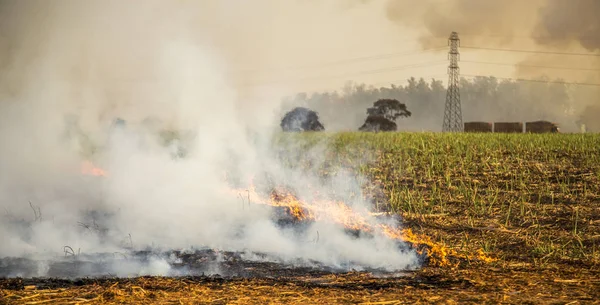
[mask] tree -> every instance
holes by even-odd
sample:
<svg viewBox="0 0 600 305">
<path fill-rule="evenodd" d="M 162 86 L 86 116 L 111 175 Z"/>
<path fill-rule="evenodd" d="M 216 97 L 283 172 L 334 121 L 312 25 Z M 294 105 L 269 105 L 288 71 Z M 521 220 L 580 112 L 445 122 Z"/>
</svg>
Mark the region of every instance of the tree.
<svg viewBox="0 0 600 305">
<path fill-rule="evenodd" d="M 285 114 L 281 121 L 280 125 L 283 131 L 291 132 L 314 131 L 320 131 L 324 130 L 324 126 L 319 122 L 319 118 L 316 112 L 303 107 L 296 107 L 291 111 Z"/>
<path fill-rule="evenodd" d="M 359 131 L 373 132 L 386 131 L 397 131 L 397 124 L 393 121 L 390 120 L 385 117 L 377 115 L 369 115 L 366 120 L 364 124 L 359 128 Z"/>
<path fill-rule="evenodd" d="M 563 132 L 579 132 L 576 122 L 584 104 L 598 104 L 598 89 L 585 86 L 568 86 L 561 84 L 559 79 L 552 83 L 550 79 L 538 79 L 534 82 L 510 80 L 500 80 L 494 77 L 461 78 L 460 90 L 464 121 L 500 122 L 505 121 L 520 122 L 545 120 L 557 123 Z M 373 107 L 373 102 L 382 99 L 396 99 L 410 106 L 412 116 L 395 121 L 398 129 L 409 130 L 422 130 L 441 131 L 444 112 L 444 103 L 446 96 L 446 89 L 442 81 L 434 79 L 428 82 L 419 78 L 411 78 L 404 84 L 391 84 L 376 88 L 360 84 L 349 83 L 341 90 L 310 95 L 304 94 L 290 97 L 294 106 L 299 105 L 318 111 L 322 119 L 328 121 L 328 130 L 344 130 L 353 129 L 365 122 L 365 109 Z M 590 118 L 586 118 L 588 131 L 595 130 L 597 123 Z M 371 112 L 379 112 L 383 109 L 375 109 Z M 344 115 L 339 115 L 342 108 Z M 285 104 L 291 110 L 290 104 Z M 585 112 L 586 117 L 591 115 Z"/>
<path fill-rule="evenodd" d="M 391 121 L 394 121 L 398 118 L 402 116 L 406 117 L 410 117 L 412 114 L 407 108 L 405 104 L 401 103 L 395 99 L 380 99 L 375 102 L 373 107 L 367 109 L 367 114 L 370 116 L 381 116 Z"/>
<path fill-rule="evenodd" d="M 364 124 L 358 129 L 361 131 L 393 131 L 397 130 L 397 125 L 395 121 L 400 117 L 409 117 L 413 114 L 407 109 L 406 105 L 395 99 L 380 99 L 375 102 L 373 107 L 367 109 L 367 117 Z"/>
</svg>

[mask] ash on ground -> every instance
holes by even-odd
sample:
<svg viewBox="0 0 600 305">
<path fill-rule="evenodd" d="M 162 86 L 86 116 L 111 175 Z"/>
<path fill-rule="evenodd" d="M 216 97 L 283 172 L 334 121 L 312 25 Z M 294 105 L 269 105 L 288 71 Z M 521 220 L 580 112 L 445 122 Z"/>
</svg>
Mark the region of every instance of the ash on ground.
<svg viewBox="0 0 600 305">
<path fill-rule="evenodd" d="M 284 262 L 263 253 L 247 252 L 221 251 L 210 249 L 199 249 L 191 251 L 168 251 L 164 252 L 148 251 L 137 251 L 129 253 L 109 253 L 89 255 L 68 255 L 51 259 L 9 258 L 0 259 L 0 278 L 57 278 L 62 279 L 132 277 L 138 276 L 155 275 L 176 277 L 183 276 L 219 276 L 225 278 L 262 278 L 315 277 L 331 274 L 364 271 L 381 275 L 398 273 L 375 269 L 369 270 L 353 270 L 350 265 L 337 268 L 325 266 L 315 261 Z"/>
</svg>

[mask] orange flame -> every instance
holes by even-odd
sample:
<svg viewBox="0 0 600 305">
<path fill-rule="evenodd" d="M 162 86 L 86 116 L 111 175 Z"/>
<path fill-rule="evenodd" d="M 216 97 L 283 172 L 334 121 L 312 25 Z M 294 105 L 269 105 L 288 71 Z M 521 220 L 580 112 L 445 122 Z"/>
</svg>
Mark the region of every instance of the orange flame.
<svg viewBox="0 0 600 305">
<path fill-rule="evenodd" d="M 350 229 L 372 232 L 372 226 L 367 222 L 366 218 L 353 210 L 343 202 L 339 201 L 322 200 L 316 199 L 311 202 L 300 200 L 295 196 L 287 191 L 277 190 L 273 191 L 268 199 L 258 194 L 255 188 L 252 185 L 248 190 L 240 191 L 237 193 L 248 192 L 249 198 L 252 198 L 252 203 L 259 204 L 282 207 L 287 207 L 290 214 L 299 220 L 313 220 L 330 221 L 341 224 Z"/>
<path fill-rule="evenodd" d="M 384 225 L 384 229 L 387 233 L 388 236 L 393 236 L 393 238 L 406 241 L 411 243 L 414 245 L 423 245 L 427 246 L 428 256 L 432 265 L 441 266 L 447 266 L 451 264 L 448 258 L 449 255 L 457 256 L 457 253 L 453 250 L 445 246 L 436 243 L 432 241 L 429 237 L 425 236 L 419 236 L 412 232 L 413 231 L 409 228 L 401 230 Z M 417 250 L 418 254 L 422 254 L 424 250 Z"/>
<path fill-rule="evenodd" d="M 430 265 L 437 266 L 451 266 L 449 256 L 461 257 L 456 251 L 444 245 L 432 241 L 428 236 L 414 234 L 411 229 L 399 229 L 386 224 L 373 224 L 368 221 L 366 215 L 359 213 L 343 202 L 330 200 L 321 200 L 317 199 L 310 202 L 299 199 L 290 192 L 278 190 L 273 191 L 268 199 L 262 196 L 257 193 L 255 188 L 252 184 L 248 190 L 233 190 L 238 193 L 248 193 L 248 197 L 252 203 L 259 204 L 282 207 L 287 207 L 290 215 L 299 220 L 313 220 L 328 221 L 341 224 L 347 229 L 358 230 L 368 233 L 379 233 L 391 239 L 411 243 L 420 255 L 426 250 Z M 488 256 L 480 249 L 477 253 L 476 258 L 483 262 L 492 262 L 496 260 Z M 369 216 L 373 216 L 378 213 L 369 213 Z"/>
<path fill-rule="evenodd" d="M 107 176 L 107 175 L 106 171 L 102 169 L 95 166 L 92 162 L 88 161 L 84 161 L 82 164 L 81 169 L 81 173 L 85 175 L 98 176 Z"/>
</svg>

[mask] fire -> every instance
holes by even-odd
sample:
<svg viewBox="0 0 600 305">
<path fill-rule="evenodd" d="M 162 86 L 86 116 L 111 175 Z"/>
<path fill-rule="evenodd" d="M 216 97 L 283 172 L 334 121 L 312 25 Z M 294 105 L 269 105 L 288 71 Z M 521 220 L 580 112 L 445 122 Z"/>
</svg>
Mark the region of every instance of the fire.
<svg viewBox="0 0 600 305">
<path fill-rule="evenodd" d="M 249 198 L 252 198 L 252 203 L 259 204 L 282 207 L 286 207 L 291 215 L 300 220 L 307 220 L 330 221 L 336 223 L 343 224 L 347 229 L 360 230 L 367 232 L 373 232 L 372 228 L 365 217 L 357 213 L 344 203 L 340 201 L 324 200 L 315 199 L 311 202 L 300 200 L 290 192 L 283 190 L 274 190 L 268 199 L 265 198 L 257 193 L 256 189 L 252 186 L 247 190 Z M 238 193 L 244 192 L 240 190 Z"/>
<path fill-rule="evenodd" d="M 400 230 L 396 228 L 385 226 L 384 229 L 388 234 L 388 236 L 392 236 L 397 239 L 406 241 L 411 243 L 415 245 L 423 245 L 427 246 L 428 255 L 430 259 L 431 264 L 439 266 L 447 266 L 451 264 L 448 258 L 449 255 L 457 256 L 457 253 L 453 250 L 445 246 L 436 243 L 432 241 L 429 237 L 425 236 L 419 236 L 412 232 L 410 228 Z M 416 250 L 421 254 L 422 254 L 424 250 Z"/>
<path fill-rule="evenodd" d="M 341 224 L 347 229 L 373 234 L 381 234 L 393 240 L 403 241 L 412 244 L 420 255 L 426 250 L 430 265 L 437 266 L 450 266 L 449 256 L 461 257 L 456 251 L 446 246 L 432 241 L 428 236 L 415 234 L 411 229 L 401 229 L 385 224 L 369 222 L 368 218 L 379 215 L 383 213 L 374 213 L 362 214 L 354 210 L 342 201 L 315 199 L 309 202 L 298 198 L 289 191 L 278 189 L 273 190 L 268 198 L 259 194 L 252 184 L 249 189 L 241 190 L 233 189 L 229 191 L 236 194 L 247 193 L 248 199 L 251 203 L 287 208 L 288 213 L 295 219 L 301 221 L 326 221 Z M 85 175 L 100 176 L 107 176 L 106 171 L 96 166 L 91 161 L 83 161 L 81 173 Z M 479 249 L 475 258 L 480 261 L 488 263 L 497 261 L 487 255 L 483 250 Z"/>
<path fill-rule="evenodd" d="M 419 254 L 423 254 L 425 250 L 429 259 L 429 264 L 435 266 L 448 266 L 452 265 L 449 259 L 450 256 L 455 257 L 462 257 L 456 251 L 442 244 L 437 243 L 431 240 L 428 236 L 415 234 L 411 229 L 401 229 L 385 224 L 377 223 L 368 221 L 368 217 L 377 215 L 379 213 L 369 213 L 365 215 L 354 210 L 342 201 L 326 200 L 316 199 L 309 202 L 307 201 L 298 199 L 294 194 L 284 190 L 274 190 L 268 198 L 257 193 L 256 188 L 252 185 L 248 190 L 233 190 L 239 194 L 247 192 L 249 200 L 253 203 L 281 207 L 286 207 L 290 215 L 299 221 L 311 220 L 325 221 L 332 222 L 343 225 L 346 229 L 359 230 L 366 233 L 377 234 L 382 234 L 388 238 L 395 240 L 407 242 L 413 245 Z M 483 262 L 489 263 L 495 260 L 484 253 L 482 249 L 479 249 L 475 258 Z"/>
<path fill-rule="evenodd" d="M 82 164 L 81 169 L 81 173 L 85 175 L 98 176 L 107 176 L 107 175 L 106 171 L 100 168 L 95 166 L 92 162 L 88 161 L 84 161 Z"/>
<path fill-rule="evenodd" d="M 289 193 L 285 193 L 281 194 L 276 191 L 272 191 L 270 198 L 270 202 L 264 204 L 276 206 L 287 207 L 290 214 L 295 218 L 299 220 L 316 220 L 315 215 L 311 209 L 304 209 L 302 203 L 297 200 L 293 195 Z M 256 195 L 256 192 L 253 188 L 252 193 Z"/>
</svg>

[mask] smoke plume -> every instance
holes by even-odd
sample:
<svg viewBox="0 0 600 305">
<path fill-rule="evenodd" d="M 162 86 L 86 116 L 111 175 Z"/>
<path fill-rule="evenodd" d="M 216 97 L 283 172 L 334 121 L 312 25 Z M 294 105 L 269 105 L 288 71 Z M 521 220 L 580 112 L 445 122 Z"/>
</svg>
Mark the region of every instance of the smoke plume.
<svg viewBox="0 0 600 305">
<path fill-rule="evenodd" d="M 420 1 L 417 5 L 413 2 L 401 0 L 390 0 L 385 11 L 389 19 L 403 26 L 419 28 L 423 35 L 422 42 L 425 46 L 432 44 L 434 39 L 439 43 L 439 39 L 446 39 L 451 31 L 455 31 L 472 41 L 495 45 L 506 45 L 523 43 L 522 39 L 529 37 L 541 45 L 560 47 L 568 46 L 574 42 L 591 51 L 600 49 L 600 24 L 597 17 L 600 5 L 596 0 L 586 0 L 565 1 L 557 0 L 503 1 L 453 0 L 443 2 L 430 0 L 426 1 Z"/>
<path fill-rule="evenodd" d="M 545 4 L 539 11 L 539 19 L 533 31 L 533 37 L 540 45 L 561 46 L 568 45 L 573 42 L 577 42 L 586 49 L 592 51 L 600 51 L 600 20 L 597 13 L 600 12 L 600 2 L 595 0 L 579 0 L 571 1 L 547 0 Z"/>
<path fill-rule="evenodd" d="M 259 40 L 255 28 L 245 26 L 261 18 L 260 11 L 270 8 L 241 1 L 195 2 L 146 1 L 141 5 L 116 1 L 68 1 L 4 1 L 0 3 L 0 147 L 0 205 L 4 212 L 0 227 L 0 256 L 56 259 L 64 254 L 122 253 L 132 249 L 186 249 L 202 247 L 224 250 L 269 253 L 273 259 L 289 262 L 313 260 L 334 267 L 400 269 L 417 264 L 415 252 L 400 252 L 396 243 L 382 237 L 356 238 L 347 235 L 341 227 L 318 221 L 301 233 L 280 228 L 273 223 L 270 209 L 246 206 L 243 192 L 234 191 L 233 179 L 245 189 L 253 177 L 266 173 L 276 184 L 285 184 L 297 191 L 299 197 L 310 198 L 312 191 L 360 194 L 361 180 L 352 174 L 340 174 L 324 182 L 316 174 L 284 166 L 271 142 L 280 119 L 272 115 L 280 101 L 268 100 L 251 104 L 239 94 L 239 77 L 231 73 L 231 68 L 242 55 L 260 59 L 261 50 L 269 50 L 269 42 Z M 119 275 L 169 274 L 169 266 L 163 260 L 152 260 L 147 264 L 118 262 L 100 271 Z M 166 147 L 157 140 L 156 127 L 187 132 L 183 139 L 173 141 Z M 328 146 L 324 143 L 306 151 L 303 157 L 315 164 L 322 163 Z M 107 173 L 105 177 L 81 175 L 81 164 L 86 158 Z M 49 266 L 42 264 L 35 271 L 13 270 L 12 275 L 45 275 Z M 361 200 L 347 199 L 350 206 L 364 213 L 369 204 Z M 68 124 L 77 125 L 83 132 L 74 137 Z M 125 119 L 125 126 L 111 124 L 118 117 Z M 77 275 L 84 276 L 94 273 L 89 269 Z M 255 46 L 250 50 L 240 47 L 249 44 Z M 319 243 L 310 242 L 318 234 Z M 248 34 L 258 40 L 249 41 Z"/>
<path fill-rule="evenodd" d="M 464 0 L 436 1 L 432 0 L 415 2 L 406 0 L 389 0 L 386 9 L 387 17 L 400 25 L 413 28 L 422 34 L 421 42 L 424 47 L 436 47 L 444 44 L 452 31 L 456 31 L 461 35 L 472 39 L 478 42 L 490 42 L 504 44 L 510 43 L 514 36 L 522 35 L 522 29 L 532 27 L 532 15 L 544 0 L 520 1 L 488 1 Z"/>
</svg>

